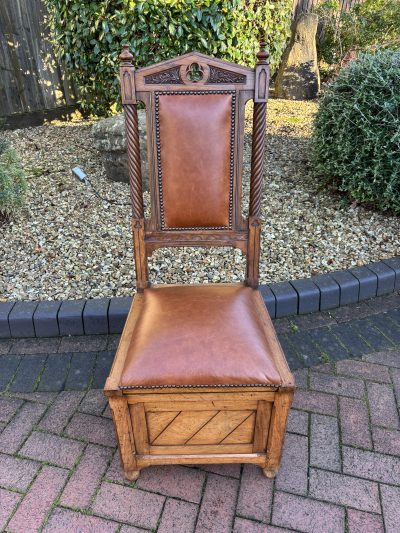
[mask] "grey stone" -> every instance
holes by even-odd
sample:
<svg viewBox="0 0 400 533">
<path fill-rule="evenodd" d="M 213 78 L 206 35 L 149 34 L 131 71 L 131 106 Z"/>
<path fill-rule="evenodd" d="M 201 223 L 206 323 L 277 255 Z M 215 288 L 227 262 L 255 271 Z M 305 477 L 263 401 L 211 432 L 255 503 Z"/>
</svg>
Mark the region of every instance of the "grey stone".
<svg viewBox="0 0 400 533">
<path fill-rule="evenodd" d="M 109 331 L 111 334 L 120 333 L 122 332 L 128 313 L 132 303 L 132 297 L 116 297 L 111 299 L 108 311 Z"/>
<path fill-rule="evenodd" d="M 97 121 L 92 128 L 92 133 L 94 141 L 94 145 L 101 153 L 107 176 L 114 181 L 118 181 L 129 182 L 128 167 L 128 161 L 126 147 L 126 137 L 124 115 L 118 115 Z M 144 188 L 148 190 L 148 178 L 147 147 L 146 119 L 144 110 L 138 110 L 138 116 L 141 158 L 142 176 Z"/>
<path fill-rule="evenodd" d="M 275 86 L 275 95 L 279 98 L 299 100 L 306 100 L 316 98 L 320 89 L 320 79 L 318 67 L 316 44 L 316 36 L 318 21 L 317 15 L 308 13 L 302 13 L 297 19 L 294 24 L 290 41 L 283 55 L 276 79 Z"/>
<path fill-rule="evenodd" d="M 346 270 L 341 271 L 335 271 L 330 274 L 333 279 L 339 284 L 340 290 L 340 306 L 348 305 L 352 303 L 357 303 L 359 300 L 359 295 L 360 285 L 358 279 L 350 272 Z"/>
<path fill-rule="evenodd" d="M 377 296 L 390 293 L 394 291 L 395 285 L 396 273 L 394 269 L 383 262 L 379 261 L 368 264 L 368 269 L 375 273 L 378 279 Z"/>
<path fill-rule="evenodd" d="M 289 282 L 277 282 L 269 285 L 276 299 L 276 318 L 297 314 L 298 310 L 298 294 Z"/>
<path fill-rule="evenodd" d="M 33 321 L 33 315 L 38 304 L 37 302 L 31 301 L 18 301 L 12 308 L 8 318 L 11 335 L 13 337 L 35 337 L 35 331 Z"/>
<path fill-rule="evenodd" d="M 321 274 L 323 275 L 318 275 L 311 278 L 320 291 L 320 309 L 321 311 L 335 308 L 339 307 L 340 297 L 340 288 L 337 282 L 328 274 Z"/>
<path fill-rule="evenodd" d="M 298 279 L 290 282 L 298 294 L 298 314 L 305 314 L 319 311 L 320 301 L 320 291 L 318 287 L 314 284 L 312 280 L 308 279 Z"/>
<path fill-rule="evenodd" d="M 8 318 L 11 311 L 15 304 L 15 302 L 0 302 L 0 338 L 7 338 L 11 337 L 9 322 Z"/>
<path fill-rule="evenodd" d="M 86 335 L 99 334 L 108 334 L 108 310 L 110 302 L 110 299 L 104 298 L 87 299 L 83 312 L 83 317 L 84 331 Z"/>
<path fill-rule="evenodd" d="M 82 299 L 80 300 L 69 300 L 63 301 L 58 313 L 59 330 L 61 336 L 74 335 L 84 335 L 83 319 L 82 314 L 86 301 Z"/>
<path fill-rule="evenodd" d="M 272 291 L 268 285 L 260 285 L 259 289 L 263 298 L 265 304 L 267 308 L 269 314 L 271 318 L 275 318 L 276 314 L 276 300 L 274 295 Z"/>
<path fill-rule="evenodd" d="M 384 263 L 395 271 L 396 278 L 395 279 L 395 290 L 400 289 L 400 256 L 398 256 L 383 261 Z"/>
<path fill-rule="evenodd" d="M 33 318 L 36 336 L 39 337 L 55 337 L 59 336 L 58 317 L 58 312 L 61 305 L 61 301 L 41 301 L 38 305 L 34 313 Z"/>
<path fill-rule="evenodd" d="M 357 278 L 359 282 L 359 300 L 369 299 L 375 297 L 377 293 L 378 281 L 377 275 L 373 272 L 366 266 L 360 266 L 349 269 L 350 273 Z"/>
</svg>

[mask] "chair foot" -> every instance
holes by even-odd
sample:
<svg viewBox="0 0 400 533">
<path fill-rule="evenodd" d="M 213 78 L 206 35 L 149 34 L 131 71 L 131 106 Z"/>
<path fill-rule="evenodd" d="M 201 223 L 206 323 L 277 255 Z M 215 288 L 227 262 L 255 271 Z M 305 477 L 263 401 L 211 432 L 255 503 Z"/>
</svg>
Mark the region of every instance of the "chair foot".
<svg viewBox="0 0 400 533">
<path fill-rule="evenodd" d="M 278 470 L 278 468 L 262 468 L 262 469 L 264 476 L 270 479 L 272 479 L 276 477 Z"/>
<path fill-rule="evenodd" d="M 129 470 L 131 471 L 126 471 L 124 472 L 125 476 L 126 479 L 130 481 L 135 481 L 139 478 L 140 472 L 140 470 Z"/>
</svg>

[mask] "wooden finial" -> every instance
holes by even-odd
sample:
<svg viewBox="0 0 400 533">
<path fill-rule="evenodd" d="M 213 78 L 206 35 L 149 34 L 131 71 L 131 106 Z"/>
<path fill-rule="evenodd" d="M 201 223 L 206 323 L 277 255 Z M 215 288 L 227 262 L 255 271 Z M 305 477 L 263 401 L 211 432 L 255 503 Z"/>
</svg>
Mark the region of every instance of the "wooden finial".
<svg viewBox="0 0 400 533">
<path fill-rule="evenodd" d="M 262 40 L 259 45 L 260 46 L 260 50 L 258 52 L 256 56 L 257 58 L 257 64 L 259 65 L 268 63 L 269 53 L 266 49 L 267 44 L 266 42 Z"/>
<path fill-rule="evenodd" d="M 133 56 L 129 50 L 129 45 L 124 43 L 122 52 L 119 57 L 120 60 L 122 65 L 125 65 L 132 64 Z"/>
</svg>

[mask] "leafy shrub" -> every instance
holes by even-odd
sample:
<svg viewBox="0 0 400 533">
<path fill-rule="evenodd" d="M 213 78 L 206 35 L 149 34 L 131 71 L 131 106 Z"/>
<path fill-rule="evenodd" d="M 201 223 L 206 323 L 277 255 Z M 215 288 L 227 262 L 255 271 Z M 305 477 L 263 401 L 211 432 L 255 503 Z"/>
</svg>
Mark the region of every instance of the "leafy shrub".
<svg viewBox="0 0 400 533">
<path fill-rule="evenodd" d="M 354 50 L 370 52 L 378 48 L 400 48 L 400 0 L 367 0 L 357 4 L 349 11 L 339 11 L 339 0 L 324 0 L 316 9 L 322 26 L 317 38 L 317 44 L 319 59 L 329 65 L 339 64 L 350 50 Z"/>
<path fill-rule="evenodd" d="M 342 70 L 323 96 L 315 119 L 312 146 L 316 171 L 355 200 L 372 205 L 382 210 L 392 210 L 400 215 L 400 51 L 385 50 L 373 54 L 363 54 Z"/>
<path fill-rule="evenodd" d="M 25 172 L 22 167 L 21 163 L 17 154 L 8 144 L 4 139 L 0 138 L 0 216 L 7 218 L 11 216 L 23 205 L 25 193 L 27 185 Z"/>
<path fill-rule="evenodd" d="M 134 56 L 135 66 L 141 67 L 194 50 L 235 62 L 253 64 L 260 36 L 265 37 L 270 49 L 272 68 L 276 66 L 283 51 L 290 27 L 291 0 L 149 0 L 145 1 L 123 0 L 106 1 L 98 0 L 83 2 L 79 0 L 45 0 L 49 14 L 48 20 L 56 49 L 60 57 L 66 64 L 79 88 L 81 106 L 84 111 L 106 116 L 118 98 L 117 63 L 122 44 L 128 43 Z"/>
</svg>

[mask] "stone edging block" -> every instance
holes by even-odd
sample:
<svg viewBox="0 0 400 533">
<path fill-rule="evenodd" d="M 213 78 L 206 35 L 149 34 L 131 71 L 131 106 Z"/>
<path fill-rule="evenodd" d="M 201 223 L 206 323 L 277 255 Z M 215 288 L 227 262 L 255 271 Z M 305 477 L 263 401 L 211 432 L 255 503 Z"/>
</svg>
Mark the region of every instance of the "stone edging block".
<svg viewBox="0 0 400 533">
<path fill-rule="evenodd" d="M 400 256 L 386 260 L 375 262 L 362 266 L 315 276 L 309 278 L 261 285 L 260 290 L 271 318 L 278 318 L 292 315 L 309 313 L 331 309 L 390 293 L 400 289 Z M 71 335 L 110 334 L 121 333 L 132 302 L 132 297 L 117 297 L 112 299 L 102 298 L 85 300 L 49 301 L 36 302 L 32 301 L 0 302 L 0 338 L 21 337 L 51 337 Z"/>
</svg>

